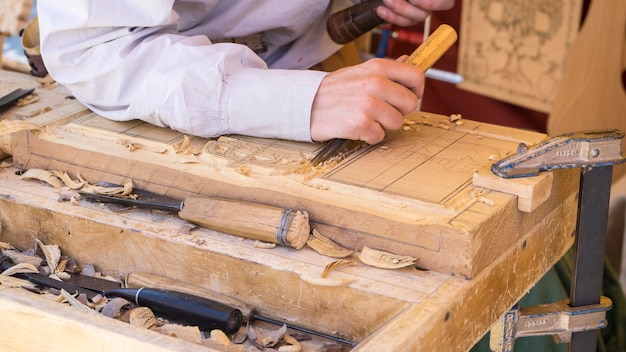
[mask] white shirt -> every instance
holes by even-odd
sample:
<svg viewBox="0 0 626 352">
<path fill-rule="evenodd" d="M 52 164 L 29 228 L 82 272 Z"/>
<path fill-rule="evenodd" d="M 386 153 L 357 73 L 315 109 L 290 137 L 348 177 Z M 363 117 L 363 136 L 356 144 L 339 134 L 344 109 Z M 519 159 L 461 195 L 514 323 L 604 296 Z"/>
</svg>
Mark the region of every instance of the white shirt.
<svg viewBox="0 0 626 352">
<path fill-rule="evenodd" d="M 47 69 L 54 79 L 68 88 L 80 101 L 99 114 L 113 120 L 139 119 L 200 137 L 213 137 L 225 134 L 239 134 L 304 141 L 310 141 L 310 115 L 312 103 L 318 87 L 326 72 L 303 70 L 321 61 L 340 48 L 326 34 L 325 21 L 331 12 L 348 5 L 350 1 L 311 0 L 38 0 L 38 13 L 42 55 Z M 258 55 L 244 45 L 217 42 L 260 33 L 269 50 Z"/>
</svg>

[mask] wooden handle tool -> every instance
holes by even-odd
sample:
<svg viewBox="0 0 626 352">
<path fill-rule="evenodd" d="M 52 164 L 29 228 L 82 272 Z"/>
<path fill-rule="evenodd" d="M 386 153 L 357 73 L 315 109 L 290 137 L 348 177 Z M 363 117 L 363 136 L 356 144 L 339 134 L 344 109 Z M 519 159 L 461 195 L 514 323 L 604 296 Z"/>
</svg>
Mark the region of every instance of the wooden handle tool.
<svg viewBox="0 0 626 352">
<path fill-rule="evenodd" d="M 292 247 L 298 249 L 303 247 L 310 234 L 309 216 L 306 211 L 286 209 L 255 203 L 233 200 L 200 196 L 189 196 L 182 202 L 163 203 L 116 197 L 85 192 L 78 192 L 85 198 L 105 202 L 150 209 L 156 209 L 175 212 L 183 219 L 206 228 L 260 241 Z"/>
<path fill-rule="evenodd" d="M 406 59 L 406 63 L 416 66 L 425 71 L 432 67 L 437 60 L 455 43 L 458 38 L 456 31 L 450 26 L 446 24 L 442 24 Z M 346 141 L 345 139 L 334 139 L 323 147 L 310 161 L 314 167 L 333 157 L 337 154 Z"/>
<path fill-rule="evenodd" d="M 352 41 L 360 36 L 385 22 L 376 13 L 376 8 L 383 5 L 383 0 L 365 0 L 360 3 L 347 8 L 331 15 L 327 21 L 327 31 L 332 40 L 339 44 L 345 44 Z"/>
</svg>

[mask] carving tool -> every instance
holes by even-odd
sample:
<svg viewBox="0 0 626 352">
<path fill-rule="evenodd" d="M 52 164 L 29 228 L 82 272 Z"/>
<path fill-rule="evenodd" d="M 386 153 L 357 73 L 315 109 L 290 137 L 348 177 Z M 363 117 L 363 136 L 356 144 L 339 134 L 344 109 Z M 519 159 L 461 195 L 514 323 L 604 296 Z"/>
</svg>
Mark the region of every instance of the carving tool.
<svg viewBox="0 0 626 352">
<path fill-rule="evenodd" d="M 182 219 L 206 228 L 247 238 L 292 247 L 298 249 L 303 247 L 310 233 L 310 226 L 307 212 L 280 208 L 261 204 L 225 199 L 196 196 L 188 196 L 183 202 L 159 202 L 109 196 L 105 195 L 79 191 L 80 195 L 85 198 L 102 202 L 120 204 L 133 207 L 162 210 L 176 213 Z"/>
<path fill-rule="evenodd" d="M 385 23 L 376 13 L 377 8 L 384 5 L 382 0 L 365 0 L 360 3 L 347 8 L 331 15 L 327 21 L 327 31 L 332 40 L 339 44 L 345 44 L 352 41 L 360 36 L 376 27 Z"/>
<path fill-rule="evenodd" d="M 408 64 L 416 66 L 425 71 L 432 67 L 437 60 L 456 42 L 458 36 L 455 30 L 449 25 L 443 24 L 436 29 L 405 61 Z M 340 150 L 346 141 L 346 139 L 334 139 L 321 149 L 310 162 L 314 167 L 323 162 L 328 160 L 336 155 L 337 151 Z M 364 1 L 368 3 L 371 1 Z"/>
<path fill-rule="evenodd" d="M 535 307 L 519 309 L 515 308 L 504 315 L 504 319 L 495 325 L 491 333 L 490 346 L 492 351 L 500 351 L 511 352 L 516 338 L 524 336 L 555 335 L 559 342 L 569 343 L 568 352 L 596 351 L 597 341 L 597 330 L 606 326 L 606 312 L 612 305 L 610 299 L 602 296 L 602 282 L 608 219 L 608 213 L 613 165 L 626 162 L 626 156 L 621 153 L 621 142 L 624 137 L 624 132 L 613 129 L 569 133 L 553 137 L 532 147 L 520 143 L 517 153 L 492 164 L 492 171 L 500 177 L 511 178 L 532 176 L 544 171 L 566 168 L 577 168 L 581 169 L 573 271 L 569 300 Z"/>
<path fill-rule="evenodd" d="M 140 306 L 148 307 L 156 314 L 166 318 L 198 326 L 201 330 L 208 331 L 219 329 L 231 334 L 239 330 L 243 323 L 243 316 L 240 310 L 217 301 L 173 290 L 150 288 L 121 288 L 120 285 L 107 280 L 94 278 L 77 280 L 83 284 L 78 285 L 50 278 L 45 275 L 34 273 L 20 273 L 12 275 L 18 278 L 23 279 L 44 287 L 67 291 L 72 294 L 76 293 L 83 294 L 90 300 L 99 295 L 109 298 L 114 297 L 124 298 Z M 1 259 L 0 269 L 5 270 L 14 265 L 8 259 Z"/>
</svg>

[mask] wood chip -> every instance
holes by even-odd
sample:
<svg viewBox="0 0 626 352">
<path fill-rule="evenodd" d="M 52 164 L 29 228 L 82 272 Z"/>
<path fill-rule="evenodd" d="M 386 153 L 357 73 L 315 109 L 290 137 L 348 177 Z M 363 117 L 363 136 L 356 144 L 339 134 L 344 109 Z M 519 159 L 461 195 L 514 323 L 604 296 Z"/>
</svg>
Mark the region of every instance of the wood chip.
<svg viewBox="0 0 626 352">
<path fill-rule="evenodd" d="M 201 332 L 197 326 L 186 326 L 175 324 L 165 324 L 165 325 L 157 327 L 151 330 L 171 336 L 183 339 L 184 340 L 199 344 L 201 344 L 203 339 Z"/>
<path fill-rule="evenodd" d="M 357 263 L 353 261 L 347 260 L 339 260 L 331 262 L 327 265 L 326 266 L 323 272 L 322 277 L 322 278 L 326 278 L 331 271 L 345 266 L 349 266 L 356 265 Z"/>
<path fill-rule="evenodd" d="M 44 182 L 50 185 L 55 188 L 60 188 L 63 186 L 63 182 L 51 172 L 41 169 L 30 169 L 21 175 L 21 179 L 28 180 L 36 179 Z"/>
<path fill-rule="evenodd" d="M 46 261 L 51 273 L 55 273 L 61 256 L 61 252 L 58 245 L 46 245 L 38 239 L 36 239 L 38 245 L 44 254 Z"/>
<path fill-rule="evenodd" d="M 283 338 L 287 330 L 287 327 L 284 323 L 280 328 L 276 330 L 266 329 L 256 329 L 253 324 L 249 324 L 247 328 L 247 332 L 249 340 L 256 346 L 262 349 L 271 348 L 277 345 Z"/>
<path fill-rule="evenodd" d="M 418 259 L 414 257 L 408 256 L 397 255 L 392 253 L 376 250 L 366 247 L 364 247 L 359 256 L 359 259 L 365 264 L 376 267 L 380 268 L 391 269 L 397 269 L 406 267 L 414 265 Z"/>
<path fill-rule="evenodd" d="M 141 327 L 147 329 L 152 329 L 157 327 L 157 321 L 155 316 L 153 312 L 150 308 L 146 307 L 138 307 L 131 310 L 130 313 L 129 322 L 131 325 Z"/>
<path fill-rule="evenodd" d="M 311 248 L 320 254 L 332 257 L 339 258 L 344 258 L 351 255 L 356 251 L 345 248 L 341 246 L 330 239 L 324 236 L 318 231 L 315 229 L 313 229 L 313 235 L 309 237 L 306 243 Z"/>
<path fill-rule="evenodd" d="M 0 275 L 7 276 L 9 276 L 20 273 L 37 273 L 39 272 L 36 266 L 33 265 L 29 263 L 19 263 L 3 271 Z"/>
</svg>

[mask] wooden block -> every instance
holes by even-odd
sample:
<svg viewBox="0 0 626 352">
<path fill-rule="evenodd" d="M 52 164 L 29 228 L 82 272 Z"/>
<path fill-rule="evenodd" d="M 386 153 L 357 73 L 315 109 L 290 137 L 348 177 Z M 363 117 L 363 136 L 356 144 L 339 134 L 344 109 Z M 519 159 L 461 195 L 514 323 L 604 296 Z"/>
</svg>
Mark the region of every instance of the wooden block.
<svg viewBox="0 0 626 352">
<path fill-rule="evenodd" d="M 314 169 L 307 161 L 324 145 L 226 135 L 217 139 L 188 138 L 179 133 L 137 121 L 113 122 L 77 107 L 75 112 L 57 110 L 38 116 L 30 121 L 47 126 L 44 133 L 21 132 L 12 135 L 13 160 L 19 167 L 58 170 L 81 176 L 92 183 L 103 181 L 121 183 L 131 180 L 137 188 L 181 199 L 194 195 L 226 198 L 308 211 L 313 228 L 346 247 L 358 250 L 365 246 L 398 254 L 419 257 L 419 267 L 472 278 L 501 253 L 490 248 L 506 248 L 526 233 L 533 223 L 513 228 L 503 237 L 498 229 L 501 214 L 506 214 L 510 221 L 524 222 L 526 218 L 517 210 L 514 196 L 492 191 L 489 197 L 495 202 L 486 206 L 472 196 L 474 172 L 490 165 L 492 157 L 501 158 L 515 150 L 519 143 L 534 144 L 547 137 L 542 134 L 465 120 L 457 125 L 446 116 L 420 112 L 407 115 L 404 128 L 389 135 L 382 144 L 360 149 L 341 162 Z M 188 144 L 185 151 L 177 150 L 181 144 Z M 573 182 L 567 178 L 557 182 Z"/>
<path fill-rule="evenodd" d="M 473 183 L 475 187 L 479 187 L 514 195 L 518 196 L 518 210 L 525 212 L 529 212 L 533 211 L 547 200 L 549 199 L 551 193 L 553 178 L 552 172 L 544 172 L 534 177 L 516 178 L 507 179 L 497 176 L 488 168 L 476 172 L 473 177 Z"/>
</svg>

